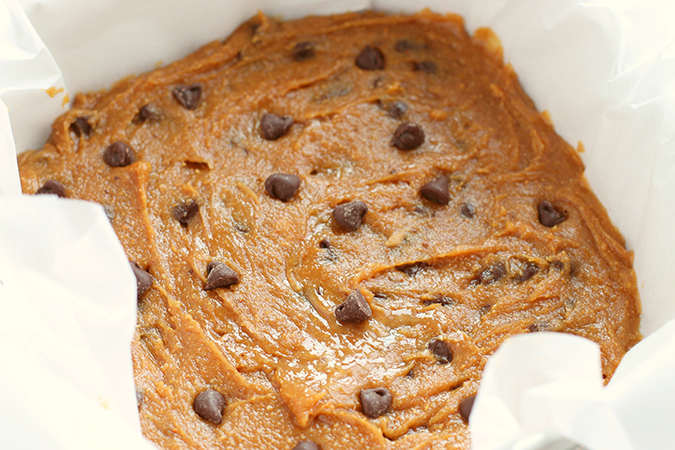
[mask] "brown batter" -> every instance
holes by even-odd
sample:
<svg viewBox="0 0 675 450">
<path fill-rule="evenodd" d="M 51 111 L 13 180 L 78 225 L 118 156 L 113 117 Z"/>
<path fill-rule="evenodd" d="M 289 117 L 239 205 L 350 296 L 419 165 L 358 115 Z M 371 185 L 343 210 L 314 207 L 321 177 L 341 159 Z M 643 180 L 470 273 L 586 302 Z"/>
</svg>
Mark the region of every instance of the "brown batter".
<svg viewBox="0 0 675 450">
<path fill-rule="evenodd" d="M 504 66 L 497 39 L 486 29 L 469 38 L 460 18 L 423 12 L 413 16 L 389 16 L 372 12 L 276 22 L 260 14 L 222 43 L 212 42 L 181 61 L 119 83 L 110 90 L 76 96 L 74 107 L 55 122 L 49 143 L 41 150 L 19 155 L 23 188 L 102 203 L 139 277 L 138 329 L 132 347 L 143 432 L 163 449 L 288 449 L 310 440 L 325 449 L 464 449 L 470 447 L 468 429 L 458 410 L 461 401 L 476 393 L 486 359 L 510 335 L 538 331 L 562 331 L 589 338 L 601 346 L 605 377 L 610 377 L 625 352 L 639 340 L 639 301 L 630 253 L 585 180 L 580 159 L 523 92 L 510 66 Z M 306 442 L 296 448 L 317 448 Z"/>
</svg>

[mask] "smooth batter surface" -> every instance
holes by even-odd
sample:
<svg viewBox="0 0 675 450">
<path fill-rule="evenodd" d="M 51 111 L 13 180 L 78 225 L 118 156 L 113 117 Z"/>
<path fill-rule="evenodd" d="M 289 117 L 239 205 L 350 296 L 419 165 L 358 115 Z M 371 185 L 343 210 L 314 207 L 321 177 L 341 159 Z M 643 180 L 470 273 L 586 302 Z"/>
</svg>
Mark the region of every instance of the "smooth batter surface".
<svg viewBox="0 0 675 450">
<path fill-rule="evenodd" d="M 522 90 L 511 68 L 502 64 L 499 46 L 488 31 L 470 39 L 460 18 L 424 12 L 414 16 L 390 16 L 369 12 L 279 23 L 259 14 L 222 43 L 211 43 L 181 61 L 117 84 L 110 90 L 77 96 L 73 109 L 55 121 L 50 141 L 43 149 L 18 156 L 24 193 L 34 193 L 50 179 L 62 183 L 67 197 L 87 199 L 103 204 L 130 260 L 151 273 L 155 281 L 140 298 L 137 333 L 132 348 L 143 433 L 166 449 L 291 449 L 301 440 L 312 440 L 325 449 L 469 448 L 468 429 L 458 412 L 459 402 L 477 391 L 485 361 L 509 335 L 538 331 L 561 331 L 587 337 L 601 345 L 604 375 L 610 377 L 625 352 L 639 340 L 639 302 L 631 256 L 583 176 L 583 164 L 573 149 L 558 136 Z M 372 308 L 372 318 L 362 323 L 339 324 L 334 308 L 358 288 Z M 221 425 L 200 418 L 192 408 L 195 397 L 210 387 L 227 399 Z M 394 401 L 388 413 L 374 419 L 364 416 L 358 395 L 362 389 L 387 387 Z M 347 231 L 331 216 L 335 205 L 357 199 L 369 209 L 359 229 Z M 265 193 L 265 179 L 275 173 L 298 175 L 301 186 L 287 202 Z M 404 120 L 424 129 L 424 144 L 409 152 L 392 146 L 393 133 Z M 232 287 L 205 290 L 208 263 L 222 260 L 240 276 Z M 293 125 L 277 140 L 263 139 L 260 121 L 265 112 L 293 118 Z M 133 164 L 111 168 L 102 157 L 106 148 L 120 140 L 136 152 Z M 442 174 L 449 179 L 449 203 L 440 205 L 420 195 L 419 189 Z M 380 50 L 384 58 L 384 69 L 362 70 L 354 62 L 367 44 Z M 175 87 L 201 85 L 202 95 L 192 110 L 180 104 L 173 92 Z M 551 228 L 540 224 L 536 207 L 548 200 L 566 219 Z M 449 344 L 452 360 L 445 364 L 427 348 L 433 338 Z M 195 201 L 199 209 L 192 217 L 176 215 L 175 207 Z"/>
</svg>

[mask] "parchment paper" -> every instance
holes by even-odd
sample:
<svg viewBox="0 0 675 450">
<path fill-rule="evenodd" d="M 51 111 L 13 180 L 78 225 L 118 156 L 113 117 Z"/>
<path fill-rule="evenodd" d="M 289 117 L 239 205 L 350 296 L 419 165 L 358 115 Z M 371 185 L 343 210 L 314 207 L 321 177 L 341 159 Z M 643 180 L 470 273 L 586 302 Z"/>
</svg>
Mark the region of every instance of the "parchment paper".
<svg viewBox="0 0 675 450">
<path fill-rule="evenodd" d="M 628 353 L 608 387 L 602 388 L 597 345 L 574 336 L 546 333 L 519 336 L 506 342 L 488 363 L 471 420 L 474 449 L 536 449 L 565 450 L 580 444 L 595 450 L 675 449 L 675 429 L 670 422 L 675 413 L 675 324 L 667 321 L 675 318 L 674 235 L 670 228 L 675 216 L 675 2 L 654 0 L 439 0 L 413 3 L 401 0 L 306 1 L 265 1 L 91 0 L 87 2 L 72 0 L 0 0 L 0 322 L 0 440 L 2 448 L 40 449 L 147 448 L 151 445 L 140 436 L 128 348 L 135 318 L 134 280 L 123 253 L 100 207 L 73 200 L 21 197 L 14 153 L 43 146 L 52 123 L 76 92 L 107 87 L 119 78 L 180 58 L 211 40 L 223 38 L 258 9 L 270 15 L 291 18 L 313 13 L 328 13 L 372 7 L 392 12 L 412 12 L 424 7 L 463 14 L 469 31 L 488 25 L 502 40 L 506 62 L 511 63 L 540 110 L 549 110 L 558 132 L 572 144 L 583 140 L 587 176 L 634 253 L 644 310 L 642 331 L 649 337 Z"/>
</svg>

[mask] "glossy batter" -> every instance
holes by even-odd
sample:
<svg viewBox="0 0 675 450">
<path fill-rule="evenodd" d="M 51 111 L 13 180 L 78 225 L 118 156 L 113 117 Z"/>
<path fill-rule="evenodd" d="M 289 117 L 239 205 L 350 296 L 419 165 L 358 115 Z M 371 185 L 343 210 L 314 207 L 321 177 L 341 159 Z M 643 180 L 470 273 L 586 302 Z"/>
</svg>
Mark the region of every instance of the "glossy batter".
<svg viewBox="0 0 675 450">
<path fill-rule="evenodd" d="M 487 29 L 468 37 L 460 18 L 423 12 L 412 16 L 391 16 L 370 12 L 278 22 L 259 14 L 223 42 L 212 42 L 179 62 L 118 83 L 112 90 L 78 95 L 72 109 L 56 120 L 50 140 L 42 150 L 19 155 L 23 190 L 92 200 L 103 205 L 139 277 L 138 327 L 132 348 L 143 433 L 163 449 L 310 449 L 313 442 L 323 449 L 469 449 L 469 430 L 458 406 L 477 392 L 485 360 L 511 335 L 539 331 L 563 331 L 591 339 L 601 346 L 605 377 L 612 374 L 624 353 L 639 340 L 639 301 L 630 253 L 583 176 L 583 165 L 575 151 L 559 137 L 522 90 L 510 66 L 504 66 L 498 41 Z"/>
</svg>

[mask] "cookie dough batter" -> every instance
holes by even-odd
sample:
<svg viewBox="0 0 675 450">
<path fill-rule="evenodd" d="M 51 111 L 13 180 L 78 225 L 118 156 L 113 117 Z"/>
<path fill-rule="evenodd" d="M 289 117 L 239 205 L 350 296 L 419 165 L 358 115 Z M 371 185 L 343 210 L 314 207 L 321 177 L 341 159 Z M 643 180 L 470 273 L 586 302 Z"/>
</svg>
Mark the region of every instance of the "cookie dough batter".
<svg viewBox="0 0 675 450">
<path fill-rule="evenodd" d="M 630 253 L 585 179 L 581 160 L 524 93 L 510 65 L 504 66 L 498 40 L 486 29 L 468 37 L 460 17 L 423 12 L 409 17 L 369 12 L 278 22 L 259 14 L 223 42 L 213 42 L 174 64 L 119 82 L 110 90 L 78 95 L 72 109 L 56 120 L 50 140 L 43 149 L 19 155 L 23 190 L 89 200 L 103 204 L 139 279 L 138 325 L 132 349 L 143 433 L 163 449 L 375 449 L 470 448 L 467 418 L 486 360 L 509 335 L 542 331 L 560 331 L 586 337 L 600 344 L 604 376 L 610 377 L 625 352 L 639 340 L 640 307 Z"/>
</svg>

